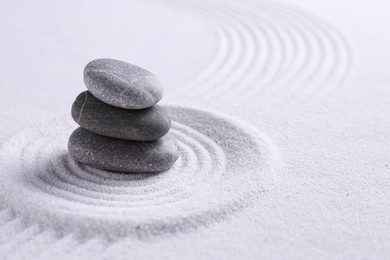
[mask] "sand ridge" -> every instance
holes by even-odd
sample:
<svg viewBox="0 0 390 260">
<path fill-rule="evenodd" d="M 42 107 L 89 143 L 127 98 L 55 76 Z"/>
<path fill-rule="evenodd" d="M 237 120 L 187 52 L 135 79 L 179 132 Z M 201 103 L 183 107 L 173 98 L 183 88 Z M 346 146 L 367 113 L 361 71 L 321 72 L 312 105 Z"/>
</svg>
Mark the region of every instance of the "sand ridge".
<svg viewBox="0 0 390 260">
<path fill-rule="evenodd" d="M 172 118 L 172 133 L 178 141 L 181 154 L 180 158 L 170 170 L 159 174 L 139 174 L 133 175 L 104 171 L 81 165 L 73 160 L 66 152 L 66 139 L 71 128 L 70 124 L 58 122 L 57 126 L 44 126 L 39 129 L 26 129 L 2 147 L 1 154 L 9 154 L 9 158 L 2 162 L 1 185 L 1 196 L 9 207 L 30 224 L 40 224 L 50 226 L 55 230 L 64 234 L 75 233 L 84 238 L 104 237 L 110 240 L 126 236 L 133 236 L 139 239 L 194 230 L 222 220 L 252 204 L 253 200 L 261 198 L 261 194 L 275 176 L 276 161 L 282 161 L 273 143 L 248 125 L 220 114 L 182 107 L 166 106 Z"/>
<path fill-rule="evenodd" d="M 94 9 L 84 1 L 51 2 L 44 0 L 31 2 L 18 0 L 3 4 L 11 8 L 0 8 L 4 22 L 0 27 L 7 40 L 0 43 L 5 48 L 2 79 L 3 137 L 7 137 L 24 125 L 46 121 L 49 116 L 69 113 L 69 105 L 83 86 L 80 78 L 81 64 L 99 55 L 131 61 L 153 70 L 164 81 L 167 103 L 205 109 L 212 109 L 237 118 L 257 127 L 254 131 L 265 151 L 267 136 L 284 156 L 269 156 L 277 160 L 260 160 L 272 168 L 282 160 L 286 163 L 271 177 L 261 167 L 256 181 L 245 175 L 246 187 L 258 192 L 242 203 L 243 193 L 227 193 L 227 197 L 238 203 L 216 199 L 215 214 L 207 214 L 196 205 L 191 208 L 183 204 L 196 198 L 199 190 L 215 189 L 209 195 L 222 194 L 218 186 L 204 187 L 204 175 L 184 181 L 185 174 L 175 179 L 170 176 L 129 180 L 122 187 L 120 175 L 103 188 L 108 192 L 96 192 L 107 174 L 82 168 L 60 153 L 50 161 L 44 158 L 49 149 L 46 143 L 43 147 L 43 153 L 30 161 L 40 160 L 44 174 L 49 169 L 56 171 L 49 183 L 56 183 L 61 198 L 39 188 L 50 184 L 42 183 L 28 198 L 32 201 L 41 193 L 52 199 L 53 210 L 69 199 L 77 199 L 78 210 L 89 201 L 89 208 L 99 213 L 99 197 L 106 211 L 136 212 L 140 216 L 149 212 L 137 234 L 133 221 L 124 238 L 100 239 L 95 233 L 81 238 L 74 229 L 78 222 L 73 221 L 64 234 L 58 234 L 57 215 L 42 224 L 33 224 L 41 218 L 21 218 L 41 205 L 32 202 L 24 212 L 20 201 L 0 200 L 0 259 L 113 259 L 211 259 L 386 259 L 390 252 L 388 230 L 389 162 L 389 78 L 387 73 L 390 39 L 384 32 L 389 17 L 386 13 L 388 2 L 381 0 L 375 3 L 342 1 L 288 0 L 306 8 L 296 7 L 285 3 L 249 0 L 191 1 L 158 0 L 148 1 L 94 1 Z M 195 165 L 196 173 L 202 172 L 216 164 L 217 174 L 211 176 L 215 184 L 226 183 L 227 191 L 232 182 L 219 168 L 231 161 L 228 137 L 209 129 L 198 138 L 187 133 L 201 133 L 189 122 L 178 121 L 176 134 L 184 139 L 182 143 L 187 158 Z M 160 203 L 167 203 L 172 215 L 167 226 L 153 218 L 169 214 L 158 211 Z M 103 213 L 92 215 L 93 222 L 109 223 Z M 220 135 L 219 141 L 211 147 L 201 140 Z M 210 153 L 221 149 L 223 159 L 213 162 Z M 82 213 L 68 210 L 63 213 L 71 220 Z M 229 119 L 227 125 L 231 133 L 243 132 L 234 128 L 235 123 Z M 177 213 L 185 211 L 190 221 L 180 222 Z M 76 193 L 64 192 L 80 179 L 84 183 L 72 188 Z M 233 139 L 233 143 L 248 143 L 251 134 L 240 141 Z M 212 119 L 215 124 L 224 124 L 217 116 Z M 46 139 L 44 132 L 37 134 L 39 140 Z M 144 196 L 143 191 L 153 192 L 156 196 Z M 198 213 L 202 222 L 195 222 L 193 217 Z M 72 177 L 62 180 L 66 174 L 69 168 Z M 205 164 L 198 164 L 197 156 L 204 159 Z M 14 192 L 7 186 L 2 194 Z M 37 151 L 38 145 L 25 150 Z M 161 187 L 160 194 L 152 187 Z M 177 165 L 186 168 L 185 161 Z M 129 194 L 130 185 L 136 191 Z M 273 178 L 275 185 L 266 182 Z M 80 219 L 92 218 L 88 214 Z M 113 222 L 124 223 L 121 218 Z M 42 208 L 50 202 L 43 201 Z M 5 138 L 1 142 L 11 141 Z"/>
<path fill-rule="evenodd" d="M 190 1 L 170 1 L 175 5 L 192 15 L 196 15 L 210 24 L 214 29 L 217 41 L 215 54 L 204 69 L 200 71 L 174 94 L 183 95 L 189 89 L 196 92 L 200 95 L 207 92 L 210 99 L 217 96 L 228 102 L 233 102 L 235 97 L 239 95 L 248 102 L 254 102 L 253 97 L 273 95 L 282 98 L 290 96 L 295 96 L 301 99 L 324 99 L 339 87 L 347 77 L 351 68 L 352 60 L 352 52 L 348 42 L 342 34 L 330 24 L 318 17 L 295 6 L 267 1 L 256 2 L 252 1 L 204 1 L 197 3 Z M 228 95 L 219 96 L 223 90 L 227 90 Z"/>
</svg>

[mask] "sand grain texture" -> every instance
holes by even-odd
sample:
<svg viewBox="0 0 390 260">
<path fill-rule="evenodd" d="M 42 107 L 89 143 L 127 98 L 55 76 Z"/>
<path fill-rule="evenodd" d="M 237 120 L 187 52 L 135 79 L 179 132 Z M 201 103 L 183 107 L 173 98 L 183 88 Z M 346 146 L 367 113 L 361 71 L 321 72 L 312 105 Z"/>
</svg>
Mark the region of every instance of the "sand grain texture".
<svg viewBox="0 0 390 260">
<path fill-rule="evenodd" d="M 88 2 L 72 0 L 55 4 L 47 0 L 0 2 L 0 31 L 6 41 L 1 41 L 2 55 L 0 89 L 1 146 L 0 193 L 0 259 L 127 259 L 129 255 L 136 259 L 385 259 L 390 253 L 388 230 L 390 225 L 389 186 L 390 123 L 389 86 L 390 37 L 387 33 L 389 3 L 383 0 L 371 2 L 289 0 L 284 2 L 244 0 L 196 1 L 159 0 L 143 1 L 95 1 L 93 7 Z M 179 141 L 183 155 L 171 170 L 165 174 L 132 178 L 80 166 L 66 156 L 66 139 L 73 128 L 69 110 L 75 96 L 83 90 L 82 71 L 84 64 L 98 57 L 111 57 L 144 67 L 156 74 L 164 85 L 164 103 L 169 104 L 173 119 L 173 132 Z"/>
<path fill-rule="evenodd" d="M 272 182 L 279 157 L 276 149 L 270 140 L 258 133 L 249 126 L 219 114 L 181 107 L 167 107 L 173 121 L 171 133 L 178 142 L 181 156 L 171 169 L 162 173 L 140 174 L 124 174 L 95 169 L 75 162 L 67 153 L 66 142 L 72 124 L 63 123 L 53 126 L 53 122 L 36 129 L 27 129 L 2 146 L 1 154 L 3 171 L 1 177 L 1 196 L 7 206 L 24 218 L 29 225 L 38 224 L 52 227 L 54 231 L 66 234 L 75 233 L 84 239 L 100 237 L 110 240 L 131 236 L 141 239 L 192 230 L 220 221 L 250 205 L 255 198 L 263 192 L 262 186 Z"/>
</svg>

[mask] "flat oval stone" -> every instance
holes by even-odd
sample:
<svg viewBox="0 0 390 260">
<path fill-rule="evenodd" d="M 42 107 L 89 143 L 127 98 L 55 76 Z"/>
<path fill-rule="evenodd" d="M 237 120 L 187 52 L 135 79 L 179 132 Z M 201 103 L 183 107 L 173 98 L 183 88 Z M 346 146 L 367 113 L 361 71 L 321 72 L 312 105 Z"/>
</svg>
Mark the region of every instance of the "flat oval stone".
<svg viewBox="0 0 390 260">
<path fill-rule="evenodd" d="M 171 126 L 171 122 L 167 113 L 163 108 L 157 105 L 145 109 L 137 110 L 133 110 L 120 108 L 108 105 L 94 97 L 88 90 L 78 95 L 72 107 L 72 117 L 80 126 L 92 132 L 106 136 L 130 140 L 141 141 L 149 141 L 157 139 L 165 135 L 169 130 Z"/>
<path fill-rule="evenodd" d="M 68 144 L 68 149 L 71 156 L 80 163 L 101 169 L 120 172 L 132 172 L 136 173 L 159 172 L 167 170 L 172 166 L 179 156 L 179 151 L 177 143 L 170 133 L 161 138 L 156 140 L 147 142 L 133 141 L 126 140 L 102 136 L 91 132 L 83 128 L 79 127 L 70 136 Z"/>
<path fill-rule="evenodd" d="M 87 87 L 95 97 L 108 104 L 118 107 L 129 109 L 141 109 L 149 107 L 160 101 L 163 95 L 163 90 L 160 82 L 156 76 L 150 72 L 142 68 L 132 64 L 112 59 L 96 59 L 87 64 L 84 70 L 84 81 Z"/>
</svg>

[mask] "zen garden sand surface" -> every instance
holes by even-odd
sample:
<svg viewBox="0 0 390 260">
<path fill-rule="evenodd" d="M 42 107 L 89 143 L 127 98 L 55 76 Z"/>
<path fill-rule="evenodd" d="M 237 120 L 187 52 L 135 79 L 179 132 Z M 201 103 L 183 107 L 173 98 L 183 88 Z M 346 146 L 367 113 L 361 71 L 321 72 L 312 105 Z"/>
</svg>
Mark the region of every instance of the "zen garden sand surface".
<svg viewBox="0 0 390 260">
<path fill-rule="evenodd" d="M 375 259 L 387 259 L 390 254 L 389 221 L 390 151 L 390 76 L 390 36 L 387 32 L 389 1 L 339 1 L 317 0 L 254 1 L 212 0 L 84 1 L 17 0 L 0 2 L 1 61 L 0 75 L 0 259 Z M 84 149 L 96 141 L 105 149 L 99 156 L 100 166 L 87 154 L 68 153 L 68 142 L 71 135 L 70 147 Z M 97 57 L 109 57 L 115 60 L 98 60 L 85 67 L 85 83 L 82 74 L 85 65 Z M 118 87 L 116 92 L 106 92 L 106 80 Z M 131 122 L 137 123 L 134 127 L 123 128 Z M 83 164 L 74 159 L 89 158 Z M 129 85 L 133 88 L 128 92 L 122 88 Z M 136 66 L 117 61 L 127 61 Z M 139 162 L 126 165 L 131 160 Z"/>
</svg>

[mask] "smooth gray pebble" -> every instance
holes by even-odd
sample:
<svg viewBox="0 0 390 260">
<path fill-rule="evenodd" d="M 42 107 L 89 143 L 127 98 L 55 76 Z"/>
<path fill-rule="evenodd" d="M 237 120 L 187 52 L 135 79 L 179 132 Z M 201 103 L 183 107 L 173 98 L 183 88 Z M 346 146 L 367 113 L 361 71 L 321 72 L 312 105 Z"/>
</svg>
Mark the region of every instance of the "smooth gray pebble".
<svg viewBox="0 0 390 260">
<path fill-rule="evenodd" d="M 92 132 L 110 137 L 139 141 L 149 141 L 157 139 L 165 135 L 169 130 L 171 126 L 171 122 L 167 113 L 163 108 L 157 105 L 145 109 L 137 110 L 123 109 L 106 104 L 93 96 L 88 90 L 78 95 L 73 104 L 71 113 L 74 120 L 82 127 Z"/>
<path fill-rule="evenodd" d="M 87 64 L 84 70 L 84 81 L 87 87 L 95 97 L 108 104 L 118 107 L 129 109 L 143 109 L 154 105 L 161 100 L 163 93 L 163 89 L 161 84 L 157 77 L 152 73 L 142 68 L 132 64 L 117 60 L 111 59 L 96 59 Z"/>
<path fill-rule="evenodd" d="M 178 144 L 170 133 L 154 141 L 143 142 L 141 141 L 132 141 L 102 136 L 91 132 L 83 128 L 79 127 L 70 136 L 68 144 L 68 149 L 71 156 L 77 161 L 83 164 L 97 168 L 111 171 L 122 172 L 144 173 L 151 172 L 161 172 L 169 169 L 179 157 L 179 151 Z"/>
</svg>

